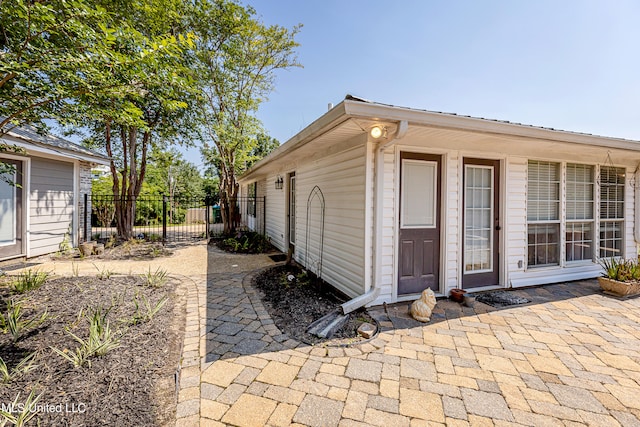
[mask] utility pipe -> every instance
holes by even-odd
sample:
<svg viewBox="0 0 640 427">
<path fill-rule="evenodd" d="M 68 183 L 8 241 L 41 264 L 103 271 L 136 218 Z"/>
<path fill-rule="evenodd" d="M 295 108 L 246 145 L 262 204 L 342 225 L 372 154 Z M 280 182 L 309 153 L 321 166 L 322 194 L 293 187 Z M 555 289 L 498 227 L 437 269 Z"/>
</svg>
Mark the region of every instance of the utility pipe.
<svg viewBox="0 0 640 427">
<path fill-rule="evenodd" d="M 381 292 L 377 284 L 381 277 L 381 254 L 380 245 L 383 229 L 384 187 L 384 151 L 406 135 L 408 128 L 408 121 L 403 120 L 398 123 L 396 131 L 390 140 L 380 142 L 374 151 L 375 177 L 375 203 L 376 207 L 374 211 L 375 234 L 374 239 L 374 275 L 370 289 L 364 294 L 354 298 L 340 305 L 345 315 L 375 300 Z"/>
</svg>

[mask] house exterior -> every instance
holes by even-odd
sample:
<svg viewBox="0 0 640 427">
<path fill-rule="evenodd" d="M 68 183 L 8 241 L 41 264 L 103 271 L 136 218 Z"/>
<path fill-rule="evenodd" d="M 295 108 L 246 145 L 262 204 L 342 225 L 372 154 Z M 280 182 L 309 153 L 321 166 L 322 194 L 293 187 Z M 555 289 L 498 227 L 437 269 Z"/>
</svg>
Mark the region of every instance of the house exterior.
<svg viewBox="0 0 640 427">
<path fill-rule="evenodd" d="M 527 286 L 597 277 L 602 272 L 598 260 L 605 257 L 637 258 L 638 231 L 636 210 L 639 188 L 636 184 L 640 161 L 640 142 L 381 104 L 349 96 L 249 170 L 240 180 L 243 196 L 251 185 L 258 196 L 265 196 L 266 234 L 274 246 L 285 252 L 291 246 L 295 260 L 355 300 L 343 306 L 346 312 L 358 306 L 415 299 L 426 286 L 443 296 L 455 287 L 473 291 Z"/>
<path fill-rule="evenodd" d="M 13 186 L 0 179 L 0 261 L 15 258 L 28 258 L 58 251 L 65 246 L 72 247 L 91 236 L 90 215 L 85 229 L 84 218 L 84 194 L 91 194 L 91 168 L 96 165 L 109 165 L 109 160 L 101 154 L 60 138 L 51 135 L 41 136 L 32 127 L 24 126 L 15 128 L 3 136 L 0 142 L 22 148 L 26 151 L 20 154 L 4 152 L 0 153 L 0 161 L 15 165 L 15 173 L 8 178 L 20 186 Z M 83 235 L 86 228 L 87 236 Z"/>
</svg>

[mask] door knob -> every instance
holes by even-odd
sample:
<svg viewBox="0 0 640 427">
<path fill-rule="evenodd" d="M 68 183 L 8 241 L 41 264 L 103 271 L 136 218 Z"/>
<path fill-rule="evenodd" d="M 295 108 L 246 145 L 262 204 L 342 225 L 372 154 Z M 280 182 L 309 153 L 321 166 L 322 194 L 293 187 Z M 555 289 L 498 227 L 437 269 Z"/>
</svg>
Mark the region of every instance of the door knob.
<svg viewBox="0 0 640 427">
<path fill-rule="evenodd" d="M 501 226 L 500 225 L 496 225 L 495 228 L 496 231 L 500 231 L 501 230 Z"/>
</svg>

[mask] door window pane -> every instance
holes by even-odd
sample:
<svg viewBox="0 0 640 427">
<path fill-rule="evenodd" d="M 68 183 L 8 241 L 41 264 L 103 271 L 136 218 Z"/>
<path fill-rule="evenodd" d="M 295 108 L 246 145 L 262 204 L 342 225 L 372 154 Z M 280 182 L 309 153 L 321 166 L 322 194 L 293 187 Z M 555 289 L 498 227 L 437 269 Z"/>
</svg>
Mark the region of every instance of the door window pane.
<svg viewBox="0 0 640 427">
<path fill-rule="evenodd" d="M 465 216 L 464 221 L 465 229 L 464 272 L 468 273 L 492 271 L 493 239 L 492 227 L 493 209 L 493 167 L 465 165 L 465 183 L 464 192 Z"/>
<path fill-rule="evenodd" d="M 402 167 L 402 202 L 401 206 L 402 212 L 402 227 L 415 228 L 430 228 L 436 226 L 436 180 L 437 164 L 432 162 L 404 159 Z"/>
</svg>

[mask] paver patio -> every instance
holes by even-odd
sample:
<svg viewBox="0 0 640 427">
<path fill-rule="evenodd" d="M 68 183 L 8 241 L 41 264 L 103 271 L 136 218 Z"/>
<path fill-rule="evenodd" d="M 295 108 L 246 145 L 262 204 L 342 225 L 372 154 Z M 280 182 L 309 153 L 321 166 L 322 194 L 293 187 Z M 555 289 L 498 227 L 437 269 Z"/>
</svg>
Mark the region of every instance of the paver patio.
<svg viewBox="0 0 640 427">
<path fill-rule="evenodd" d="M 201 280 L 191 293 L 188 312 L 187 342 L 199 341 L 199 352 L 186 345 L 178 408 L 177 426 L 210 425 L 256 426 L 261 425 L 361 426 L 478 425 L 565 425 L 640 426 L 640 299 L 618 300 L 601 294 L 594 280 L 517 291 L 533 300 L 531 304 L 495 310 L 478 303 L 475 310 L 441 300 L 431 324 L 384 331 L 368 343 L 346 348 L 309 346 L 290 339 L 277 329 L 250 283 L 250 269 L 270 264 L 263 256 L 236 256 L 232 272 L 216 270 L 216 249 L 210 249 L 207 283 Z"/>
</svg>

